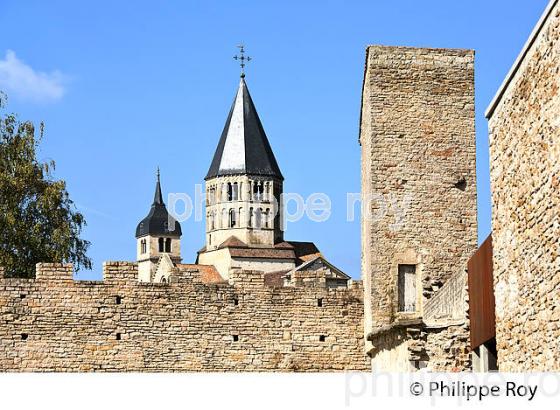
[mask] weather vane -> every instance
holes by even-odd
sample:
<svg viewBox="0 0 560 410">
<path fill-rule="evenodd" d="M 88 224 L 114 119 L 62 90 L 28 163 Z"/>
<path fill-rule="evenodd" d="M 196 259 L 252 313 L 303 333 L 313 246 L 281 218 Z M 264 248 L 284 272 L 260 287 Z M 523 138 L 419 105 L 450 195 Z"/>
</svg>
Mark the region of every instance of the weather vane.
<svg viewBox="0 0 560 410">
<path fill-rule="evenodd" d="M 236 55 L 232 58 L 240 62 L 241 70 L 241 77 L 243 78 L 245 77 L 245 73 L 244 69 L 247 62 L 251 61 L 251 57 L 245 55 L 244 45 L 243 44 L 236 46 L 241 50 L 239 51 L 240 55 Z"/>
</svg>

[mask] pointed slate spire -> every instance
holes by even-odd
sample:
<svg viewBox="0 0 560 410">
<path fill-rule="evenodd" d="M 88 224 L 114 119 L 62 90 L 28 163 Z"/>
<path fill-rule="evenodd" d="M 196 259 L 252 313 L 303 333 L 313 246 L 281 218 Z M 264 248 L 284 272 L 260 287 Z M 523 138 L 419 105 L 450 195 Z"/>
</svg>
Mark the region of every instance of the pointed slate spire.
<svg viewBox="0 0 560 410">
<path fill-rule="evenodd" d="M 157 179 L 154 198 L 149 214 L 138 224 L 136 231 L 136 238 L 148 235 L 155 236 L 165 236 L 180 237 L 182 234 L 181 226 L 168 212 L 164 203 L 161 188 L 159 167 L 158 166 L 157 175 Z"/>
<path fill-rule="evenodd" d="M 156 205 L 164 205 L 164 204 L 161 191 L 160 176 L 160 170 L 158 166 L 157 171 L 157 179 L 156 188 L 154 196 L 154 200 L 153 204 Z"/>
<path fill-rule="evenodd" d="M 236 96 L 231 108 L 209 170 L 205 178 L 207 180 L 219 176 L 241 174 L 274 177 L 283 180 L 283 178 L 247 87 L 244 77 L 242 75 Z"/>
</svg>

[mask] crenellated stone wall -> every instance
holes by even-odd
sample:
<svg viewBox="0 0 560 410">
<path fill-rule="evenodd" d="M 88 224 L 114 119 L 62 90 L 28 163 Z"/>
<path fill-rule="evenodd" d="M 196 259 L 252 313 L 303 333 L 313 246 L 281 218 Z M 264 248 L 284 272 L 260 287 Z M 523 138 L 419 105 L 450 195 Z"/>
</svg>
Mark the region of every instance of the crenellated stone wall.
<svg viewBox="0 0 560 410">
<path fill-rule="evenodd" d="M 324 371 L 367 370 L 369 365 L 364 352 L 363 329 L 363 289 L 360 281 L 350 283 L 349 288 L 330 289 L 314 287 L 270 287 L 265 285 L 262 272 L 234 271 L 230 282 L 204 283 L 198 269 L 177 269 L 170 277 L 170 283 L 138 283 L 137 264 L 128 262 L 109 262 L 104 264 L 104 281 L 73 281 L 72 265 L 38 264 L 36 279 L 0 278 L 0 371 L 140 371 L 144 372 L 179 371 Z M 321 308 L 317 302 L 318 298 L 322 299 Z"/>
<path fill-rule="evenodd" d="M 560 2 L 552 0 L 488 111 L 492 200 L 493 271 L 496 308 L 496 336 L 499 371 L 560 371 L 560 141 Z"/>
</svg>

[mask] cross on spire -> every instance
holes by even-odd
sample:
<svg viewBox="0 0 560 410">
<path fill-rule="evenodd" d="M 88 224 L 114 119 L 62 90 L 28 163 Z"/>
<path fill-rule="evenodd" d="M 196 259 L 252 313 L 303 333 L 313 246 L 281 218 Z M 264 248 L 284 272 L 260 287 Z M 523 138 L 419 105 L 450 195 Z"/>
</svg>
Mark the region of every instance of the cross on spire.
<svg viewBox="0 0 560 410">
<path fill-rule="evenodd" d="M 251 57 L 249 56 L 245 56 L 245 52 L 243 44 L 236 46 L 240 49 L 239 51 L 240 55 L 236 55 L 233 57 L 235 60 L 240 62 L 241 72 L 241 78 L 245 78 L 245 74 L 244 70 L 246 63 L 247 62 L 251 61 Z"/>
</svg>

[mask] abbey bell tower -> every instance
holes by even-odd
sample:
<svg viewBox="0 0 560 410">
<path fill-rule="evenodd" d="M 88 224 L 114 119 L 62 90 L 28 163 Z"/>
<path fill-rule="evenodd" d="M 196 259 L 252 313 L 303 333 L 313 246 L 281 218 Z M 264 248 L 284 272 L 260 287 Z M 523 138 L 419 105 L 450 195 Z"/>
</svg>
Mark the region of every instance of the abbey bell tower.
<svg viewBox="0 0 560 410">
<path fill-rule="evenodd" d="M 229 268 L 238 267 L 268 271 L 282 269 L 291 269 L 295 266 L 293 246 L 284 241 L 281 226 L 281 210 L 279 204 L 283 188 L 283 178 L 247 87 L 243 70 L 238 89 L 205 180 L 206 184 L 206 245 L 199 253 L 198 263 L 216 266 L 222 276 L 228 277 Z M 240 58 L 242 69 L 249 58 L 244 56 L 242 46 Z"/>
<path fill-rule="evenodd" d="M 283 178 L 259 118 L 243 77 L 242 78 L 209 170 L 205 178 L 206 184 L 207 206 L 206 243 L 207 249 L 215 249 L 229 237 L 234 236 L 248 245 L 269 247 L 283 240 L 279 215 L 277 211 L 282 189 Z"/>
</svg>

